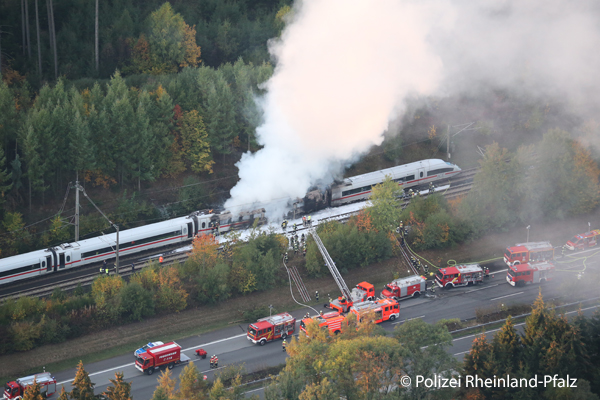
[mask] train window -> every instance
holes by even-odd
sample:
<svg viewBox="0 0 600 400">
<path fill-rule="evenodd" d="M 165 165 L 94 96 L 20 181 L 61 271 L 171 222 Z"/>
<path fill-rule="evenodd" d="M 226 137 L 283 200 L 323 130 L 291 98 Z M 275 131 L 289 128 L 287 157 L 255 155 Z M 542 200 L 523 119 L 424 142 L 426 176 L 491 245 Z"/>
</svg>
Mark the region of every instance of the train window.
<svg viewBox="0 0 600 400">
<path fill-rule="evenodd" d="M 403 178 L 400 178 L 401 181 L 406 182 L 411 181 L 415 179 L 415 175 L 410 175 Z"/>
<path fill-rule="evenodd" d="M 420 176 L 422 179 L 423 175 L 423 172 L 420 172 Z"/>
<path fill-rule="evenodd" d="M 41 264 L 42 268 L 45 268 L 46 265 L 45 261 L 42 261 Z"/>
<path fill-rule="evenodd" d="M 202 222 L 202 228 L 205 228 L 206 224 L 205 222 Z"/>
<path fill-rule="evenodd" d="M 430 176 L 444 173 L 453 171 L 453 168 L 442 168 L 438 169 L 430 170 L 427 172 L 427 176 Z"/>
<path fill-rule="evenodd" d="M 187 228 L 183 228 L 183 234 L 187 234 Z"/>
<path fill-rule="evenodd" d="M 66 257 L 66 262 L 70 262 L 70 257 L 68 254 Z"/>
</svg>

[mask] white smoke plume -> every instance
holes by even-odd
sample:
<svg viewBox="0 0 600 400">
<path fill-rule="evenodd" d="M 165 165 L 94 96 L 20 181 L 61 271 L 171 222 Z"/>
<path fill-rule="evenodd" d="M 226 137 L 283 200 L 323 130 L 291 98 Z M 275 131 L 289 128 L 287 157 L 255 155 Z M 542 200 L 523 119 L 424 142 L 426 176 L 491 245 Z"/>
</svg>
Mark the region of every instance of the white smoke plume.
<svg viewBox="0 0 600 400">
<path fill-rule="evenodd" d="M 442 64 L 439 58 L 431 52 L 426 42 L 428 27 L 437 19 L 434 11 L 416 3 L 391 0 L 364 1 L 352 0 L 303 1 L 296 4 L 293 21 L 285 29 L 280 40 L 269 48 L 277 63 L 274 75 L 266 84 L 268 92 L 263 100 L 264 122 L 257 130 L 258 140 L 265 147 L 254 154 L 244 154 L 238 165 L 240 180 L 231 191 L 231 199 L 225 204 L 226 208 L 249 207 L 253 204 L 270 202 L 277 199 L 304 196 L 311 183 L 331 176 L 332 170 L 339 169 L 340 163 L 357 156 L 382 140 L 382 135 L 395 112 L 403 112 L 398 108 L 399 102 L 409 92 L 429 93 L 436 88 L 442 75 Z"/>
<path fill-rule="evenodd" d="M 416 1 L 406 0 L 312 0 L 296 2 L 293 17 L 280 38 L 269 48 L 277 64 L 273 77 L 266 84 L 267 93 L 261 103 L 265 121 L 257 130 L 258 140 L 265 147 L 254 154 L 245 154 L 238 164 L 240 180 L 232 190 L 226 208 L 244 208 L 278 199 L 303 196 L 311 185 L 320 179 L 328 179 L 350 160 L 354 160 L 373 145 L 380 144 L 389 121 L 403 113 L 402 100 L 408 95 L 431 95 L 452 94 L 477 89 L 479 85 L 518 88 L 531 94 L 563 96 L 576 106 L 595 108 L 600 104 L 600 79 L 596 79 L 600 66 L 600 15 L 598 3 L 591 0 L 447 0 Z"/>
</svg>

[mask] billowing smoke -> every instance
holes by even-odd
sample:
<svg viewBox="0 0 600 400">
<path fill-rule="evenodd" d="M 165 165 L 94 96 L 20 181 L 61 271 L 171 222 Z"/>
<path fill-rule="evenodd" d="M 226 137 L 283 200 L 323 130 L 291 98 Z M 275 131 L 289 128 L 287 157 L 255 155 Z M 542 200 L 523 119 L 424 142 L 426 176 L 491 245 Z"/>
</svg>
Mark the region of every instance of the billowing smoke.
<svg viewBox="0 0 600 400">
<path fill-rule="evenodd" d="M 408 95 L 454 94 L 474 89 L 481 85 L 526 89 L 529 94 L 563 96 L 581 107 L 600 104 L 600 81 L 596 76 L 600 66 L 599 6 L 593 0 L 499 0 L 495 1 L 445 0 L 418 1 L 402 0 L 313 0 L 296 2 L 292 19 L 277 42 L 273 43 L 270 50 L 277 63 L 274 75 L 266 84 L 267 94 L 261 102 L 265 121 L 257 130 L 259 141 L 265 147 L 254 154 L 245 154 L 238 164 L 240 180 L 232 190 L 226 208 L 246 207 L 279 199 L 303 196 L 311 185 L 319 180 L 330 180 L 347 163 L 381 142 L 389 121 L 403 113 L 403 100 Z"/>
<path fill-rule="evenodd" d="M 254 154 L 245 154 L 238 164 L 240 181 L 231 191 L 231 199 L 225 204 L 229 210 L 240 206 L 245 208 L 283 198 L 303 197 L 311 184 L 320 179 L 331 179 L 332 173 L 338 172 L 343 162 L 355 158 L 375 144 L 379 144 L 390 119 L 394 114 L 403 112 L 400 101 L 408 92 L 429 93 L 437 87 L 442 75 L 442 63 L 427 44 L 428 27 L 443 17 L 442 11 L 415 3 L 390 0 L 365 1 L 329 0 L 296 3 L 293 20 L 284 31 L 280 40 L 272 44 L 270 51 L 278 63 L 273 76 L 266 84 L 267 94 L 263 100 L 264 122 L 257 130 L 258 140 L 265 147 Z"/>
</svg>

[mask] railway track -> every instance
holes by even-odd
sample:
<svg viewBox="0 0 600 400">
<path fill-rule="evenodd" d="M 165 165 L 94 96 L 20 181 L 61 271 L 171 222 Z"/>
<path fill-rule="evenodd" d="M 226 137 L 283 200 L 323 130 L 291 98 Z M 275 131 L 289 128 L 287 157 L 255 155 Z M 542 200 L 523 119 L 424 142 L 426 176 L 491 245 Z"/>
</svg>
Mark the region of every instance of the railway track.
<svg viewBox="0 0 600 400">
<path fill-rule="evenodd" d="M 9 299 L 15 299 L 24 296 L 49 297 L 56 288 L 66 291 L 71 291 L 80 286 L 89 286 L 98 275 L 101 264 L 95 264 L 76 271 L 69 271 L 77 274 L 61 281 L 38 285 L 32 288 L 24 288 L 20 290 L 12 290 L 7 293 L 0 293 L 0 301 L 5 301 Z M 131 275 L 131 262 L 136 262 L 136 272 L 144 267 L 139 262 L 158 259 L 157 252 L 163 255 L 163 265 L 170 265 L 182 263 L 187 259 L 187 252 L 176 252 L 175 249 L 183 247 L 179 245 L 178 247 L 166 251 L 160 252 L 155 249 L 143 254 L 138 254 L 132 258 L 124 258 L 120 263 L 120 276 L 127 278 Z M 439 192 L 447 198 L 453 198 L 466 194 L 471 190 L 473 177 L 480 168 L 465 169 L 458 177 L 449 180 L 450 187 L 443 192 Z M 344 222 L 360 211 L 351 211 L 316 220 L 314 225 L 334 220 Z M 24 281 L 10 288 L 13 289 L 19 286 L 30 286 L 33 281 Z M 296 232 L 305 232 L 310 227 L 298 226 Z M 410 204 L 410 200 L 401 199 L 403 209 Z M 412 266 L 408 257 L 404 255 L 407 260 L 407 264 L 417 273 Z M 293 230 L 289 229 L 284 234 L 291 234 Z M 428 193 L 421 196 L 427 197 Z M 112 270 L 110 275 L 115 274 Z"/>
</svg>

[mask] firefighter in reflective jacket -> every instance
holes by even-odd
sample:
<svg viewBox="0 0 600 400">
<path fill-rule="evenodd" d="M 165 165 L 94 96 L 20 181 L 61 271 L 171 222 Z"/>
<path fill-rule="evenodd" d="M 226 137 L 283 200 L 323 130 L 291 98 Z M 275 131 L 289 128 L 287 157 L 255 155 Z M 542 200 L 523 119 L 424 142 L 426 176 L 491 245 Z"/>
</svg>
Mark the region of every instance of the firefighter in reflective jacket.
<svg viewBox="0 0 600 400">
<path fill-rule="evenodd" d="M 287 227 L 287 222 L 288 224 L 287 220 L 284 220 L 281 225 L 283 230 L 285 231 Z"/>
<path fill-rule="evenodd" d="M 214 368 L 218 368 L 218 358 L 215 354 L 214 359 Z"/>
<path fill-rule="evenodd" d="M 213 355 L 212 357 L 211 355 L 210 362 L 210 368 L 214 368 L 214 363 L 215 355 Z"/>
<path fill-rule="evenodd" d="M 282 343 L 282 348 L 284 352 L 286 351 L 286 347 L 287 343 L 285 339 L 284 339 Z"/>
</svg>

